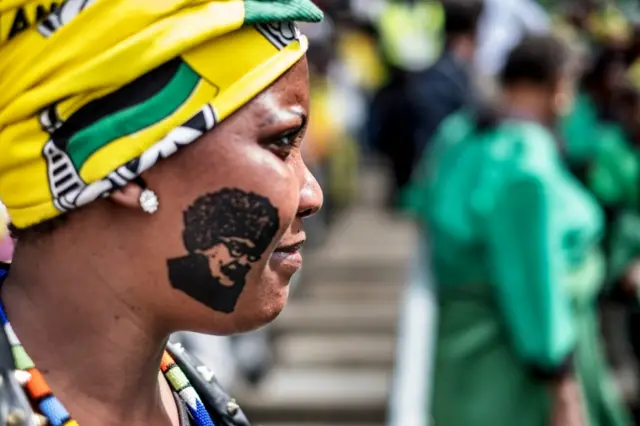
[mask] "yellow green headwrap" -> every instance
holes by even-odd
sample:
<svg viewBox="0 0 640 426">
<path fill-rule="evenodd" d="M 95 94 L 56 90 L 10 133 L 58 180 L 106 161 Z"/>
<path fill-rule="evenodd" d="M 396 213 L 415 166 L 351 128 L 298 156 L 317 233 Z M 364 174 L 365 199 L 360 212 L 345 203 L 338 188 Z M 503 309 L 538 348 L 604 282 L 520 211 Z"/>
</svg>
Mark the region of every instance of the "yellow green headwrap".
<svg viewBox="0 0 640 426">
<path fill-rule="evenodd" d="M 292 21 L 318 22 L 323 14 L 308 0 L 68 0 L 64 2 L 41 0 L 0 0 L 0 198 L 7 207 L 14 225 L 20 228 L 28 227 L 88 203 L 119 188 L 182 147 L 191 143 L 249 101 L 295 64 L 306 53 L 307 41 Z"/>
</svg>

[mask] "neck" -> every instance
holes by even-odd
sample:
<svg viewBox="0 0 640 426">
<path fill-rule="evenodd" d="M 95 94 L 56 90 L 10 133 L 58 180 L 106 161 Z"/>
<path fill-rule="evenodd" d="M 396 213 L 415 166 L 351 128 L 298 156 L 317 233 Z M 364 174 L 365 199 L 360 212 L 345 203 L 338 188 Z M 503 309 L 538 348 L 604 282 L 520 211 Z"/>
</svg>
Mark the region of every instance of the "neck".
<svg viewBox="0 0 640 426">
<path fill-rule="evenodd" d="M 554 117 L 547 113 L 546 106 L 547 102 L 540 93 L 534 90 L 515 90 L 511 91 L 507 90 L 504 94 L 503 99 L 503 104 L 507 113 L 512 116 L 529 120 L 534 121 L 548 127 L 552 126 L 554 121 Z"/>
<path fill-rule="evenodd" d="M 100 271 L 84 264 L 82 268 L 62 268 L 57 265 L 66 265 L 54 255 L 39 257 L 42 261 L 26 263 L 21 259 L 32 259 L 31 255 L 18 247 L 10 275 L 2 289 L 2 298 L 12 325 L 21 342 L 54 393 L 81 425 L 170 425 L 170 417 L 164 407 L 168 388 L 158 377 L 159 365 L 168 334 L 157 331 L 137 307 L 126 304 L 126 298 L 111 289 L 105 276 L 87 271 Z M 145 283 L 131 283 L 139 286 Z"/>
<path fill-rule="evenodd" d="M 468 64 L 472 62 L 474 58 L 475 51 L 475 47 L 474 43 L 472 39 L 468 37 L 464 37 L 460 36 L 452 39 L 447 42 L 448 46 L 447 49 L 453 57 L 454 57 L 460 62 L 464 64 Z"/>
</svg>

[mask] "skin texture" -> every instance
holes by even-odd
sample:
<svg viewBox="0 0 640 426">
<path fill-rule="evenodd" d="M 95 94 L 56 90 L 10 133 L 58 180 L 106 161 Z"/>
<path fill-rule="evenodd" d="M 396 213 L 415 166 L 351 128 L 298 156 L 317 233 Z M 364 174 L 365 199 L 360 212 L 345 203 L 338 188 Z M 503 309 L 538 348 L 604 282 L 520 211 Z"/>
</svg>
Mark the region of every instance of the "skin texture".
<svg viewBox="0 0 640 426">
<path fill-rule="evenodd" d="M 552 84 L 547 86 L 538 85 L 527 82 L 517 83 L 504 88 L 503 95 L 503 100 L 507 111 L 513 111 L 551 127 L 555 127 L 559 119 L 570 112 L 574 101 L 575 95 L 574 84 L 575 78 L 572 72 L 568 72 Z"/>
<path fill-rule="evenodd" d="M 70 215 L 65 225 L 36 240 L 18 243 L 10 276 L 2 289 L 2 298 L 16 333 L 56 394 L 81 425 L 175 425 L 175 407 L 163 380 L 157 380 L 160 358 L 169 334 L 180 329 L 223 335 L 251 330 L 272 321 L 282 310 L 288 297 L 288 283 L 295 271 L 282 265 L 274 250 L 304 240 L 302 218 L 316 212 L 322 204 L 322 192 L 300 156 L 302 130 L 308 114 L 308 73 L 306 60 L 302 60 L 268 89 L 191 146 L 157 165 L 143 176 L 147 186 L 157 194 L 160 201 L 160 211 L 150 216 L 142 212 L 138 204 L 141 188 L 133 184 Z M 244 284 L 231 313 L 221 312 L 173 286 L 170 282 L 167 261 L 195 252 L 210 258 L 210 278 L 216 271 L 216 258 L 227 264 L 231 254 L 228 248 L 243 243 L 246 248 L 256 241 L 219 234 L 221 244 L 188 248 L 189 234 L 185 221 L 194 205 L 225 191 L 253 194 L 271 205 L 278 214 L 270 220 L 276 224 L 265 239 L 258 255 L 240 256 L 247 267 Z M 197 217 L 200 228 L 214 226 L 220 214 Z M 190 284 L 195 288 L 210 284 L 208 279 Z M 234 281 L 222 281 L 220 285 L 232 285 Z"/>
</svg>

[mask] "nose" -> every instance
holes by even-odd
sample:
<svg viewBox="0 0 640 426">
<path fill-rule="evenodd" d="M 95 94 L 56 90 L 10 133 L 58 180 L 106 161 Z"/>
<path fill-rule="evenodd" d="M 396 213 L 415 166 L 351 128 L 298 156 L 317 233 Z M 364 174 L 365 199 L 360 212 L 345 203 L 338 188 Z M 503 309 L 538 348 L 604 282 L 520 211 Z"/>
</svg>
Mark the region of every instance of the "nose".
<svg viewBox="0 0 640 426">
<path fill-rule="evenodd" d="M 323 204 L 323 192 L 318 181 L 307 167 L 305 167 L 305 172 L 302 187 L 301 185 L 299 207 L 297 215 L 300 218 L 305 218 L 310 217 L 319 212 Z"/>
</svg>

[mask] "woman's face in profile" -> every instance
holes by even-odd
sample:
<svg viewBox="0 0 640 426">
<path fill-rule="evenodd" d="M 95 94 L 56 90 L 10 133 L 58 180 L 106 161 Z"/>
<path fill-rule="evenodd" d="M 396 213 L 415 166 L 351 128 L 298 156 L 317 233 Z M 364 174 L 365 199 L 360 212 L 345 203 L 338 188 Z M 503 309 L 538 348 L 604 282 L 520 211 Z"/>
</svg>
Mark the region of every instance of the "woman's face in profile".
<svg viewBox="0 0 640 426">
<path fill-rule="evenodd" d="M 270 87 L 191 146 L 153 168 L 145 176 L 148 186 L 156 192 L 160 201 L 160 209 L 132 239 L 141 239 L 133 243 L 137 253 L 144 253 L 145 272 L 155 275 L 153 288 L 132 286 L 132 290 L 140 300 L 144 299 L 179 328 L 221 334 L 240 332 L 264 325 L 280 313 L 287 300 L 290 280 L 300 266 L 299 248 L 305 237 L 301 217 L 317 212 L 322 203 L 322 191 L 301 158 L 301 148 L 308 115 L 308 64 L 304 58 Z"/>
</svg>

